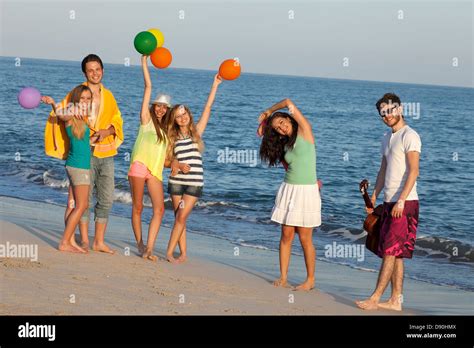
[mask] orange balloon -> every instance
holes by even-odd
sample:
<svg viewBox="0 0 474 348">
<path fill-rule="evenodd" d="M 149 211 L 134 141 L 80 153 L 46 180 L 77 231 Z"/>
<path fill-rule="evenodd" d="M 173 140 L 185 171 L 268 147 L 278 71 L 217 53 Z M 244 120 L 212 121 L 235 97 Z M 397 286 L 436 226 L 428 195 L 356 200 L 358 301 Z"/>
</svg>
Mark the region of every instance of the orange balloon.
<svg viewBox="0 0 474 348">
<path fill-rule="evenodd" d="M 220 67 L 219 68 L 219 74 L 223 79 L 228 80 L 233 80 L 239 77 L 241 72 L 241 69 L 239 61 L 235 59 L 228 59 L 221 63 Z"/>
<path fill-rule="evenodd" d="M 171 52 L 167 49 L 163 47 L 159 47 L 154 50 L 150 56 L 151 61 L 154 66 L 158 68 L 163 69 L 167 67 L 171 64 L 172 60 L 172 56 Z"/>
</svg>

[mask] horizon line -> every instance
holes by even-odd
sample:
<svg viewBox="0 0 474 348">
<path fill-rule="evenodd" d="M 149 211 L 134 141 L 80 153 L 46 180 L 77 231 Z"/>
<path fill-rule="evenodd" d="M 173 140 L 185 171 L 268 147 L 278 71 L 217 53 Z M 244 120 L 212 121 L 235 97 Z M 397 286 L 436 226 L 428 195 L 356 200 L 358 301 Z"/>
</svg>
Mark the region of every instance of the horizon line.
<svg viewBox="0 0 474 348">
<path fill-rule="evenodd" d="M 352 79 L 332 77 L 309 76 L 307 75 L 295 75 L 272 73 L 249 72 L 242 72 L 242 74 L 263 75 L 271 76 L 294 77 L 310 78 L 330 80 L 347 81 L 367 82 L 378 83 L 389 83 L 409 85 L 436 87 L 460 88 L 467 89 L 474 89 L 474 82 L 471 86 L 455 85 L 432 84 L 422 83 L 406 82 L 392 81 L 371 80 L 357 79 Z M 80 60 L 56 59 L 51 58 L 29 57 L 6 56 L 0 55 L 0 58 L 22 58 L 40 60 L 47 60 L 65 62 L 75 62 L 80 63 Z M 168 69 L 175 69 L 190 70 L 215 72 L 215 70 L 200 68 L 172 67 Z M 104 64 L 112 65 L 116 65 L 125 66 L 120 63 L 116 63 L 104 62 Z M 140 67 L 140 64 L 130 64 L 130 66 Z"/>
</svg>

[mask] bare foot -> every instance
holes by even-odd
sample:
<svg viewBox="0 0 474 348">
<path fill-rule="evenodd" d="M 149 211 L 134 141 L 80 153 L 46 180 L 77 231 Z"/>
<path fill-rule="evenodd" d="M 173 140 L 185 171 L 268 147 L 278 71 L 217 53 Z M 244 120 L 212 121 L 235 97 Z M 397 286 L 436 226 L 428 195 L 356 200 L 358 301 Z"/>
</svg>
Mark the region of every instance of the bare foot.
<svg viewBox="0 0 474 348">
<path fill-rule="evenodd" d="M 81 244 L 81 248 L 85 250 L 87 253 L 89 250 L 89 241 L 82 241 Z"/>
<path fill-rule="evenodd" d="M 389 300 L 389 301 L 381 303 L 378 304 L 378 308 L 384 309 L 397 311 L 401 311 L 402 310 L 402 306 L 400 301 L 398 300 Z"/>
<path fill-rule="evenodd" d="M 61 242 L 58 247 L 58 250 L 61 251 L 77 253 L 85 253 L 85 251 L 80 248 L 77 248 L 72 245 L 73 244 Z"/>
<path fill-rule="evenodd" d="M 167 261 L 173 264 L 175 264 L 179 263 L 178 260 L 173 257 L 173 255 L 167 255 L 166 257 Z"/>
<path fill-rule="evenodd" d="M 177 259 L 177 260 L 179 263 L 183 263 L 187 261 L 187 255 L 185 254 L 183 255 L 182 253 Z"/>
<path fill-rule="evenodd" d="M 100 252 L 108 253 L 110 254 L 114 254 L 115 252 L 115 251 L 111 249 L 104 243 L 98 243 L 94 242 L 92 248 L 92 250 Z"/>
<path fill-rule="evenodd" d="M 137 245 L 138 251 L 140 255 L 143 255 L 144 251 L 145 253 L 146 247 L 143 242 L 139 242 L 141 243 L 137 243 Z"/>
<path fill-rule="evenodd" d="M 279 287 L 287 287 L 285 288 L 289 287 L 288 282 L 287 284 L 287 279 L 283 278 L 278 278 L 280 279 L 275 280 L 273 283 L 274 286 Z"/>
<path fill-rule="evenodd" d="M 142 255 L 142 258 L 152 261 L 156 261 L 158 260 L 157 256 L 153 255 L 152 251 L 146 250 L 145 250 Z"/>
<path fill-rule="evenodd" d="M 86 250 L 77 244 L 74 238 L 73 237 L 70 241 L 70 245 L 75 248 L 80 252 L 83 253 L 87 253 L 87 248 Z"/>
<path fill-rule="evenodd" d="M 368 299 L 361 301 L 356 301 L 356 305 L 360 308 L 366 310 L 376 310 L 378 307 L 378 301 L 375 300 L 371 298 L 368 298 Z"/>
<path fill-rule="evenodd" d="M 315 283 L 314 279 L 307 279 L 306 281 L 299 285 L 294 288 L 294 290 L 300 291 L 300 290 L 304 291 L 308 291 L 314 288 L 314 283 Z"/>
<path fill-rule="evenodd" d="M 85 249 L 84 249 L 81 247 L 77 245 L 72 246 L 77 249 L 80 253 L 86 253 L 87 255 L 88 251 Z"/>
</svg>

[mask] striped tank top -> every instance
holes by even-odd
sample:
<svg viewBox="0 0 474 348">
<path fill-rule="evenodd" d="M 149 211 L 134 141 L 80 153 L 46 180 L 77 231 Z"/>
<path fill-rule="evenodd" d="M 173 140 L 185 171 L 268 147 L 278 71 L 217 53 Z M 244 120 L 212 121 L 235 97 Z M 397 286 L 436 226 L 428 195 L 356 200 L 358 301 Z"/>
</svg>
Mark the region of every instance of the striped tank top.
<svg viewBox="0 0 474 348">
<path fill-rule="evenodd" d="M 173 184 L 177 184 L 193 186 L 203 186 L 203 169 L 201 152 L 199 152 L 197 143 L 193 142 L 191 138 L 177 140 L 175 144 L 174 151 L 175 158 L 181 163 L 187 163 L 190 167 L 190 171 L 185 174 L 180 171 L 176 176 L 170 176 L 168 181 Z"/>
</svg>

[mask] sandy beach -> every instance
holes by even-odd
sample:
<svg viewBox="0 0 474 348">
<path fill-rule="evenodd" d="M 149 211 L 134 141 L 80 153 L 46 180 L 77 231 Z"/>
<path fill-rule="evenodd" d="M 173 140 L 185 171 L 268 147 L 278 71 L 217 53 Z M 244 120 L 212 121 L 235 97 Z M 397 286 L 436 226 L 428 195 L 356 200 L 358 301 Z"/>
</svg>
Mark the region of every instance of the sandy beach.
<svg viewBox="0 0 474 348">
<path fill-rule="evenodd" d="M 286 314 L 290 315 L 321 314 L 368 314 L 357 309 L 352 305 L 336 299 L 331 295 L 315 290 L 308 292 L 296 292 L 289 289 L 275 288 L 270 283 L 270 279 L 215 262 L 193 257 L 186 264 L 174 265 L 164 261 L 162 253 L 158 249 L 159 262 L 146 261 L 139 257 L 135 246 L 117 240 L 106 239 L 117 252 L 114 256 L 91 251 L 87 256 L 56 251 L 62 229 L 61 218 L 62 208 L 55 206 L 38 216 L 38 204 L 28 207 L 21 200 L 1 197 L 1 244 L 9 247 L 11 254 L 15 245 L 37 245 L 37 262 L 30 257 L 3 257 L 0 261 L 2 283 L 0 313 L 8 315 L 50 315 L 115 314 L 119 315 L 134 314 L 154 315 L 193 314 L 229 315 Z M 127 221 L 113 216 L 109 235 L 114 235 L 113 228 Z M 169 229 L 162 228 L 161 234 L 169 235 Z M 23 219 L 23 224 L 13 223 L 7 220 L 17 221 Z"/>
<path fill-rule="evenodd" d="M 162 227 L 157 243 L 156 251 L 160 258 L 157 262 L 147 261 L 139 257 L 134 243 L 112 238 L 128 232 L 133 239 L 129 220 L 118 216 L 111 217 L 106 240 L 116 251 L 115 256 L 91 251 L 86 255 L 59 252 L 56 248 L 62 233 L 63 207 L 51 204 L 28 201 L 2 196 L 0 200 L 0 244 L 6 257 L 0 258 L 1 294 L 0 315 L 125 315 L 129 314 L 150 315 L 388 315 L 401 313 L 380 310 L 370 312 L 359 310 L 349 297 L 342 295 L 345 287 L 352 286 L 361 293 L 366 292 L 376 274 L 352 270 L 352 275 L 347 267 L 320 262 L 317 266 L 317 289 L 309 292 L 299 292 L 284 288 L 275 288 L 271 283 L 278 271 L 276 253 L 244 250 L 238 262 L 233 259 L 234 245 L 227 245 L 218 239 L 190 233 L 188 238 L 191 252 L 189 261 L 185 264 L 175 265 L 165 262 L 163 253 L 170 233 L 169 228 Z M 454 312 L 446 299 L 455 297 L 444 288 L 407 280 L 406 288 L 412 302 L 419 302 L 423 297 L 428 305 L 437 301 L 447 307 L 447 312 Z M 456 304 L 468 300 L 470 293 L 456 292 Z M 267 264 L 268 272 L 257 272 L 251 268 L 258 263 Z M 420 312 L 408 306 L 401 314 L 415 314 Z M 299 258 L 294 256 L 291 268 L 301 267 Z M 18 255 L 21 245 L 33 247 L 23 250 L 23 255 Z M 333 284 L 329 293 L 327 284 Z M 296 286 L 294 279 L 289 280 Z M 13 255 L 16 246 L 17 255 Z"/>
</svg>

